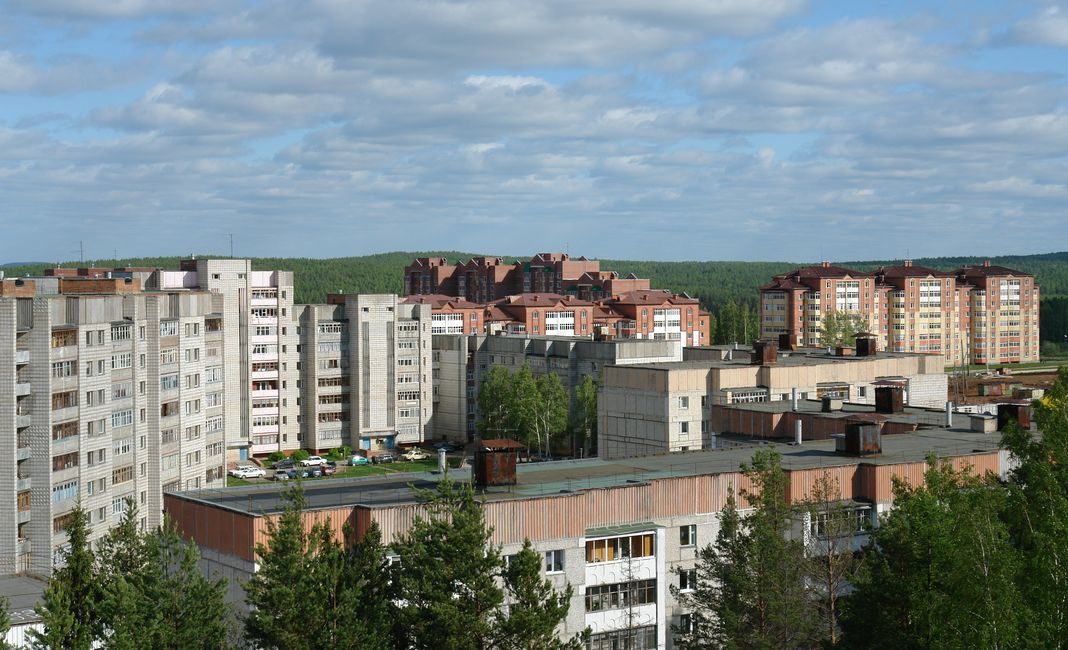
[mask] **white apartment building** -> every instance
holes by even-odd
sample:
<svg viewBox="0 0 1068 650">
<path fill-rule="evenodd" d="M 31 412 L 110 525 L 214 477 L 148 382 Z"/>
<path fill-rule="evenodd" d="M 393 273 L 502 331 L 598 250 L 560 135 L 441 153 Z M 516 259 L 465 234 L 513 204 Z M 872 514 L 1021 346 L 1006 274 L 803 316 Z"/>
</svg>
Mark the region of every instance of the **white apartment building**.
<svg viewBox="0 0 1068 650">
<path fill-rule="evenodd" d="M 163 492 L 224 485 L 225 449 L 221 366 L 211 365 L 223 347 L 217 297 L 205 292 L 141 293 L 109 279 L 112 291 L 106 295 L 100 286 L 83 286 L 84 294 L 34 295 L 33 280 L 19 281 L 22 292 L 0 292 L 0 306 L 0 522 L 0 574 L 20 572 L 49 573 L 66 542 L 65 527 L 78 502 L 89 516 L 92 540 L 98 538 L 119 520 L 129 498 L 137 504 L 143 528 L 160 526 Z"/>
<path fill-rule="evenodd" d="M 292 322 L 299 337 L 299 446 L 322 451 L 344 445 L 374 451 L 390 449 L 400 444 L 415 444 L 431 437 L 431 419 L 433 408 L 430 371 L 432 321 L 430 305 L 402 304 L 396 295 L 330 295 L 330 305 L 297 305 Z"/>
</svg>

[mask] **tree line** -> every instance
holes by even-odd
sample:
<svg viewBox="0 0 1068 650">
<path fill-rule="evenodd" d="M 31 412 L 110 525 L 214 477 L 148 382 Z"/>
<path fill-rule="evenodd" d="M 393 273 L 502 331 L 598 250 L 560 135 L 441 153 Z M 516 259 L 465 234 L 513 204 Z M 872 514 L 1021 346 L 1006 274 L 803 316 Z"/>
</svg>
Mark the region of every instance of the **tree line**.
<svg viewBox="0 0 1068 650">
<path fill-rule="evenodd" d="M 602 269 L 619 272 L 622 278 L 631 273 L 650 280 L 653 287 L 691 295 L 713 314 L 719 326 L 712 340 L 717 343 L 745 342 L 759 336 L 757 316 L 759 287 L 775 275 L 792 270 L 800 264 L 785 262 L 691 261 L 683 262 L 664 262 L 621 260 L 601 260 Z M 328 293 L 403 293 L 404 266 L 417 257 L 445 257 L 453 262 L 477 255 L 456 251 L 431 251 L 427 252 L 394 252 L 355 257 L 323 259 L 301 258 L 251 258 L 254 270 L 289 270 L 294 272 L 296 303 L 324 303 Z M 1068 300 L 1052 300 L 1068 297 L 1068 252 L 1046 254 L 992 257 L 991 263 L 1034 274 L 1042 289 L 1042 340 L 1063 343 L 1068 329 L 1053 324 L 1068 322 Z M 100 267 L 135 266 L 177 268 L 180 257 L 148 257 L 144 258 L 102 259 L 90 262 Z M 951 272 L 964 264 L 980 264 L 984 258 L 970 257 L 916 258 L 915 264 Z M 91 263 L 67 262 L 19 265 L 3 268 L 10 277 L 27 274 L 39 274 L 51 266 L 78 267 Z M 843 266 L 860 270 L 872 270 L 880 266 L 898 264 L 899 260 L 844 262 Z M 733 302 L 734 309 L 747 308 L 753 313 L 751 322 L 725 315 Z M 751 330 L 758 333 L 746 336 L 747 324 L 757 323 Z M 200 255 L 204 257 L 223 257 L 219 255 Z M 505 257 L 506 261 L 515 261 L 515 257 Z"/>
<path fill-rule="evenodd" d="M 1043 648 L 1068 648 L 1068 370 L 1062 369 L 1054 388 L 1034 408 L 1041 435 L 1036 436 L 1013 424 L 1004 432 L 1001 446 L 1020 462 L 1005 479 L 954 468 L 948 461 L 930 457 L 922 486 L 913 486 L 894 480 L 894 509 L 881 517 L 861 550 L 854 549 L 854 538 L 873 522 L 840 497 L 840 487 L 824 475 L 804 503 L 789 505 L 782 499 L 787 483 L 777 453 L 761 449 L 744 470 L 754 488 L 743 495 L 752 511 L 742 517 L 733 494 L 720 515 L 720 528 L 715 541 L 699 551 L 693 590 L 672 589 L 683 609 L 693 612 L 672 630 L 678 647 L 684 650 L 716 648 Z"/>
</svg>

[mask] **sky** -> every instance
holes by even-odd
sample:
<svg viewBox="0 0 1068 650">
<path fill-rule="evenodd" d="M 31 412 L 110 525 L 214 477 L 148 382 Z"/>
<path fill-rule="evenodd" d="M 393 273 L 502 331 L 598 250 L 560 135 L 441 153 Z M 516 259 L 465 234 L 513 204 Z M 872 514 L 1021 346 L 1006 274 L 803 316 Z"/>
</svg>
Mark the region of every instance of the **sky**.
<svg viewBox="0 0 1068 650">
<path fill-rule="evenodd" d="M 1048 252 L 1068 249 L 1068 4 L 1023 1 L 573 0 L 0 0 L 0 262 L 229 253 L 231 233 L 236 256 L 337 257 L 398 250 L 449 250 L 514 255 L 554 250 L 601 258 L 677 260 L 849 260 Z"/>
</svg>

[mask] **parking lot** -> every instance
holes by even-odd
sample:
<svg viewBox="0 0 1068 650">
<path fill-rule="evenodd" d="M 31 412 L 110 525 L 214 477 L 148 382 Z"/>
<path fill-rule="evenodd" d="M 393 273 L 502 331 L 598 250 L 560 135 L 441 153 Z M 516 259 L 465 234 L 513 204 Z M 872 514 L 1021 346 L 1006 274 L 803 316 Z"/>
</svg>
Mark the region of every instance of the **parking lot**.
<svg viewBox="0 0 1068 650">
<path fill-rule="evenodd" d="M 313 476 L 303 477 L 304 481 L 322 481 L 345 477 L 357 477 L 431 471 L 437 469 L 437 451 L 433 449 L 423 449 L 426 457 L 420 460 L 407 460 L 397 453 L 393 462 L 378 464 L 369 463 L 352 466 L 341 460 L 336 461 L 336 473 L 320 476 Z M 251 485 L 277 480 L 276 475 L 280 470 L 271 469 L 269 462 L 266 466 L 265 476 L 258 478 L 240 478 L 227 475 L 227 487 Z M 454 453 L 448 455 L 449 468 L 458 468 L 463 460 L 462 454 Z M 300 467 L 298 463 L 296 469 L 300 470 L 307 469 Z"/>
</svg>

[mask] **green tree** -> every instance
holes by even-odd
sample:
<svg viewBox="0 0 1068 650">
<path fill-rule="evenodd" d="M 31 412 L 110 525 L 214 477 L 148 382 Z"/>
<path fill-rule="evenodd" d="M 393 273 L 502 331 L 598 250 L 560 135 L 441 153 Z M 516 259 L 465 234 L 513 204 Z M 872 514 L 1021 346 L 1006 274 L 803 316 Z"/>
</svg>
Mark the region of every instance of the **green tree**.
<svg viewBox="0 0 1068 650">
<path fill-rule="evenodd" d="M 455 484 L 446 477 L 439 482 L 436 491 L 418 491 L 420 498 L 425 501 L 427 515 L 417 517 L 408 531 L 400 536 L 395 545 L 401 567 L 394 575 L 400 597 L 396 602 L 395 616 L 400 636 L 399 646 L 415 650 L 487 650 L 493 647 L 497 634 L 496 619 L 505 597 L 497 581 L 501 576 L 502 561 L 498 547 L 490 543 L 492 531 L 486 524 L 481 504 L 476 501 L 471 484 Z"/>
<path fill-rule="evenodd" d="M 4 596 L 0 596 L 0 650 L 8 650 L 12 647 L 6 641 L 6 636 L 11 626 L 9 611 L 10 607 L 10 601 Z"/>
<path fill-rule="evenodd" d="M 589 456 L 596 453 L 596 440 L 597 430 L 599 382 L 589 375 L 585 375 L 582 381 L 575 389 L 574 428 L 580 435 L 578 446 L 582 451 L 582 456 Z"/>
<path fill-rule="evenodd" d="M 857 512 L 850 503 L 843 501 L 839 484 L 825 473 L 816 480 L 809 498 L 801 505 L 808 517 L 809 529 L 807 544 L 806 581 L 810 586 L 818 618 L 817 629 L 822 629 L 826 641 L 833 645 L 837 644 L 840 636 L 838 621 L 840 613 L 841 602 L 849 591 L 858 563 L 854 549 L 854 537 L 864 524 L 858 520 Z"/>
<path fill-rule="evenodd" d="M 512 408 L 514 397 L 514 382 L 511 374 L 504 366 L 492 366 L 488 372 L 479 389 L 478 398 L 479 414 L 480 418 L 478 425 L 479 433 L 486 438 L 505 436 L 513 429 Z"/>
<path fill-rule="evenodd" d="M 537 381 L 534 377 L 529 364 L 525 363 L 512 375 L 512 399 L 509 405 L 509 420 L 511 428 L 515 430 L 517 439 L 523 442 L 530 448 L 538 449 L 540 446 L 538 420 L 540 397 Z"/>
<path fill-rule="evenodd" d="M 870 325 L 867 319 L 860 313 L 844 311 L 834 311 L 824 316 L 822 320 L 820 341 L 822 346 L 828 347 L 847 346 L 855 346 L 856 335 L 869 329 Z"/>
<path fill-rule="evenodd" d="M 94 554 L 88 542 L 88 517 L 79 505 L 71 512 L 67 526 L 68 546 L 62 567 L 53 571 L 41 601 L 35 609 L 42 622 L 43 630 L 30 633 L 32 647 L 53 649 L 88 650 L 99 636 L 101 591 L 98 577 L 94 568 Z"/>
<path fill-rule="evenodd" d="M 310 648 L 314 641 L 308 637 L 308 608 L 319 606 L 315 601 L 322 595 L 310 590 L 305 559 L 308 540 L 303 521 L 305 501 L 302 487 L 298 481 L 283 494 L 287 504 L 277 520 L 267 519 L 267 543 L 258 543 L 255 550 L 260 562 L 260 569 L 245 586 L 247 602 L 251 610 L 245 621 L 245 634 L 247 639 L 262 648 L 293 649 Z"/>
<path fill-rule="evenodd" d="M 682 593 L 675 584 L 670 588 L 681 608 L 690 612 L 690 625 L 685 627 L 673 626 L 672 630 L 676 647 L 682 650 L 706 650 L 747 647 L 740 642 L 748 635 L 751 611 L 749 594 L 752 584 L 749 565 L 750 561 L 746 532 L 742 524 L 733 491 L 728 493 L 727 503 L 720 512 L 720 526 L 714 544 L 709 544 L 698 551 L 695 589 Z"/>
<path fill-rule="evenodd" d="M 551 454 L 552 438 L 564 432 L 567 428 L 569 407 L 569 396 L 558 375 L 550 371 L 536 379 L 536 399 L 532 400 L 533 426 L 536 440 L 546 455 Z"/>
<path fill-rule="evenodd" d="M 1035 420 L 1042 435 L 1035 436 L 1013 423 L 1004 432 L 1002 446 L 1020 461 L 1009 477 L 1007 517 L 1012 535 L 1019 550 L 1020 572 L 1017 580 L 1023 600 L 1028 606 L 1022 637 L 1029 647 L 1068 648 L 1068 369 L 1061 367 L 1054 385 L 1041 400 L 1034 403 Z"/>
<path fill-rule="evenodd" d="M 356 594 L 355 609 L 347 615 L 358 627 L 351 632 L 354 647 L 366 648 L 370 650 L 386 650 L 392 647 L 392 634 L 393 620 L 391 608 L 395 593 L 389 570 L 390 565 L 386 547 L 382 544 L 380 528 L 373 521 L 365 533 L 349 550 L 349 578 L 354 582 L 350 587 Z"/>
<path fill-rule="evenodd" d="M 1007 495 L 990 480 L 955 471 L 948 462 L 931 458 L 923 486 L 912 488 L 897 480 L 894 487 L 895 506 L 872 536 L 866 562 L 855 578 L 855 592 L 847 599 L 841 620 L 844 646 L 862 648 L 1015 648 L 1021 644 L 1019 621 L 1024 604 L 1015 585 L 1018 562 L 1002 515 Z"/>
<path fill-rule="evenodd" d="M 498 641 L 495 647 L 501 650 L 579 650 L 584 647 L 588 632 L 566 640 L 559 638 L 558 629 L 568 613 L 574 588 L 569 584 L 562 593 L 556 591 L 551 581 L 543 578 L 541 572 L 543 557 L 533 549 L 529 540 L 525 540 L 523 549 L 513 557 L 504 572 L 504 576 L 508 605 L 507 615 L 502 617 L 499 623 Z"/>
<path fill-rule="evenodd" d="M 818 639 L 814 612 L 805 582 L 805 553 L 803 543 L 789 538 L 796 512 L 785 500 L 787 479 L 780 463 L 780 455 L 770 450 L 759 450 L 743 471 L 756 489 L 742 492 L 753 509 L 745 519 L 740 518 L 732 494 L 721 514 L 721 527 L 715 544 L 699 552 L 696 590 L 685 593 L 672 589 L 685 608 L 691 611 L 693 629 L 675 629 L 678 647 L 690 650 L 718 647 L 757 648 L 808 647 Z"/>
</svg>

